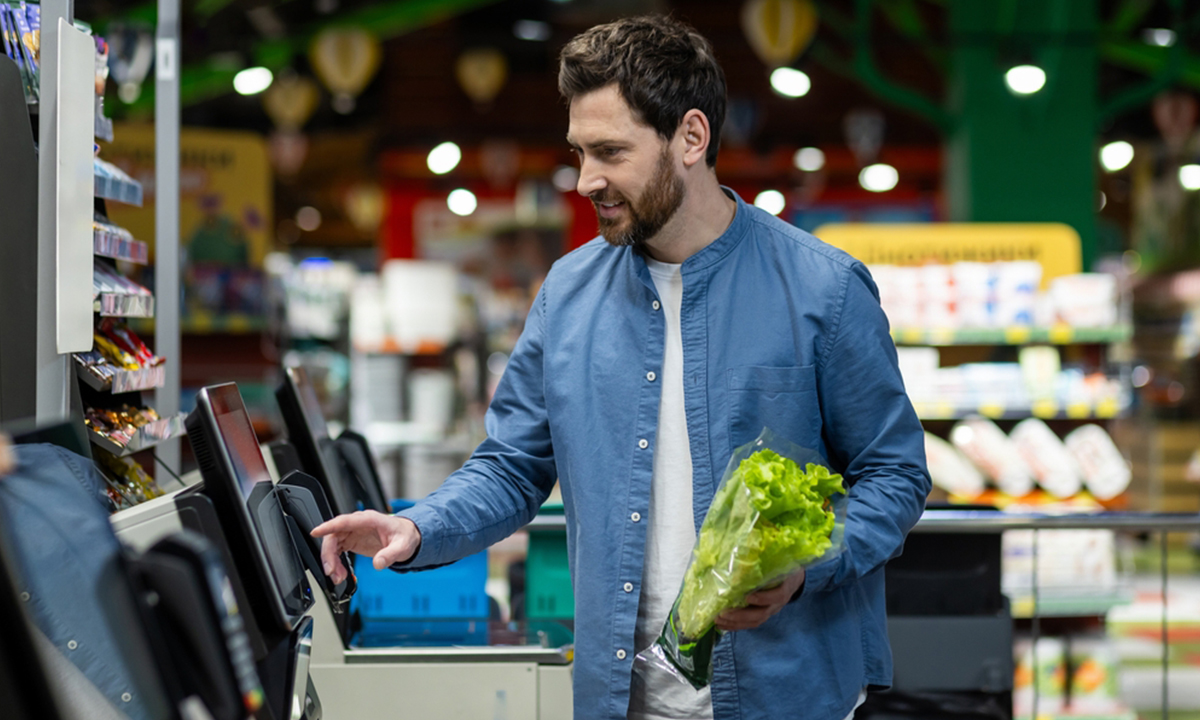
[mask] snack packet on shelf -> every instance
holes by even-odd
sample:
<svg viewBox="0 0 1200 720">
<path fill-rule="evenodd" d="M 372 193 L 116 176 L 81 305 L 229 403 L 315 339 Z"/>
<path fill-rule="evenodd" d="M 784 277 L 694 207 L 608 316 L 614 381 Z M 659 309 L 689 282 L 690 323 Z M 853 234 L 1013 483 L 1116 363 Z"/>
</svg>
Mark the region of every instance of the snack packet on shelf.
<svg viewBox="0 0 1200 720">
<path fill-rule="evenodd" d="M 712 675 L 711 654 L 722 633 L 714 623 L 723 610 L 744 606 L 746 595 L 776 584 L 798 569 L 835 556 L 842 551 L 847 495 L 840 475 L 831 472 L 817 452 L 794 445 L 765 428 L 756 440 L 735 450 L 702 524 L 682 586 L 658 639 L 636 656 L 635 671 L 645 672 L 648 666 L 662 669 L 699 690 L 709 684 Z"/>
</svg>

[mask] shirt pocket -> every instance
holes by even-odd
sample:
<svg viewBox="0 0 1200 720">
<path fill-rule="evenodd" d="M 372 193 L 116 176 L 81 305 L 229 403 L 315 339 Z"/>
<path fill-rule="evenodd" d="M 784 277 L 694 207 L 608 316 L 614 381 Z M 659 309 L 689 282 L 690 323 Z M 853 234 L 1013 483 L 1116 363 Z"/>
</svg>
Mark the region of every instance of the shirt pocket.
<svg viewBox="0 0 1200 720">
<path fill-rule="evenodd" d="M 818 450 L 821 430 L 820 413 L 816 388 L 815 365 L 789 367 L 743 366 L 727 369 L 727 387 L 730 399 L 729 433 L 731 450 L 754 440 L 765 427 L 782 437 L 803 447 Z"/>
</svg>

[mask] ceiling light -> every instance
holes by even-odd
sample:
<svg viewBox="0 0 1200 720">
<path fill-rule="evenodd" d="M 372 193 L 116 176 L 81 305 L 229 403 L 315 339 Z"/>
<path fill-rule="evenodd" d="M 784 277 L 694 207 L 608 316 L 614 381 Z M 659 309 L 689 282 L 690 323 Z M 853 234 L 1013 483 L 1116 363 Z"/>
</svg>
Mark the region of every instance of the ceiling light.
<svg viewBox="0 0 1200 720">
<path fill-rule="evenodd" d="M 450 210 L 457 215 L 462 216 L 467 216 L 472 214 L 477 208 L 477 198 L 472 192 L 466 189 L 461 188 L 451 191 L 447 199 L 447 205 Z"/>
<path fill-rule="evenodd" d="M 562 192 L 569 192 L 577 188 L 579 177 L 579 172 L 576 168 L 565 165 L 560 165 L 555 170 L 552 176 L 552 183 L 556 189 Z"/>
<path fill-rule="evenodd" d="M 1134 157 L 1134 147 L 1126 141 L 1116 141 L 1104 145 L 1100 152 L 1100 163 L 1107 172 L 1116 172 L 1128 166 Z"/>
<path fill-rule="evenodd" d="M 458 166 L 461 159 L 461 150 L 454 142 L 444 142 L 432 149 L 427 158 L 427 165 L 431 172 L 440 175 L 448 173 Z"/>
<path fill-rule="evenodd" d="M 877 163 L 864 168 L 859 175 L 859 183 L 865 189 L 872 192 L 885 192 L 894 188 L 898 182 L 898 171 L 893 166 L 882 163 Z"/>
<path fill-rule="evenodd" d="M 754 201 L 755 206 L 773 215 L 778 215 L 783 211 L 786 206 L 786 200 L 783 194 L 777 190 L 765 190 L 757 195 Z"/>
<path fill-rule="evenodd" d="M 1046 81 L 1046 75 L 1043 69 L 1034 65 L 1020 65 L 1009 69 L 1005 75 L 1006 84 L 1013 93 L 1020 95 L 1027 95 L 1035 93 L 1042 89 Z"/>
<path fill-rule="evenodd" d="M 1173 30 L 1164 28 L 1147 28 L 1142 30 L 1142 36 L 1143 40 L 1146 44 L 1160 47 L 1170 47 L 1174 45 L 1176 40 L 1176 35 Z"/>
<path fill-rule="evenodd" d="M 513 26 L 513 35 L 520 39 L 530 41 L 545 41 L 549 39 L 551 35 L 551 28 L 549 24 L 545 22 L 536 20 L 523 19 L 515 22 Z"/>
<path fill-rule="evenodd" d="M 254 95 L 265 91 L 271 84 L 273 80 L 273 73 L 265 67 L 253 67 L 242 70 L 235 75 L 233 82 L 235 91 L 242 95 Z"/>
<path fill-rule="evenodd" d="M 819 148 L 813 147 L 808 147 L 798 150 L 795 154 L 793 160 L 796 167 L 801 170 L 811 172 L 819 171 L 824 167 L 825 161 L 825 155 Z"/>
<path fill-rule="evenodd" d="M 1189 164 L 1181 166 L 1178 173 L 1179 181 L 1183 188 L 1190 191 L 1200 190 L 1200 164 Z"/>
<path fill-rule="evenodd" d="M 312 232 L 316 230 L 320 227 L 322 220 L 321 213 L 315 207 L 309 206 L 303 206 L 297 212 L 295 218 L 296 225 L 302 230 L 308 232 Z"/>
<path fill-rule="evenodd" d="M 782 67 L 774 70 L 770 77 L 770 84 L 777 93 L 786 97 L 795 98 L 801 97 L 807 94 L 811 88 L 811 82 L 807 74 L 794 68 Z"/>
</svg>

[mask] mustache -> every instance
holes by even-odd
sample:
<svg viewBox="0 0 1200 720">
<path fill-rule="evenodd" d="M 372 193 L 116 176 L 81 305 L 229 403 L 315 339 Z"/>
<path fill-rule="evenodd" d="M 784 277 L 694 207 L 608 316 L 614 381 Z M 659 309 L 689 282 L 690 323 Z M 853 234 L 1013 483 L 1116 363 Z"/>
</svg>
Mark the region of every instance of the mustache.
<svg viewBox="0 0 1200 720">
<path fill-rule="evenodd" d="M 607 203 L 610 204 L 623 202 L 627 202 L 623 195 L 619 193 L 611 193 L 602 191 L 589 196 L 589 199 L 595 204 Z"/>
</svg>

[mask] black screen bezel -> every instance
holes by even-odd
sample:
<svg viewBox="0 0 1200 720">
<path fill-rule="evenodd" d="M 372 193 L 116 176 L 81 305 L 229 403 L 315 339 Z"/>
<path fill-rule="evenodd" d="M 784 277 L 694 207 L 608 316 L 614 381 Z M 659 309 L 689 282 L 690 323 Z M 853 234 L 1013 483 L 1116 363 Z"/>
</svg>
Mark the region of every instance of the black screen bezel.
<svg viewBox="0 0 1200 720">
<path fill-rule="evenodd" d="M 329 467 L 332 460 L 325 455 L 336 451 L 319 408 L 310 408 L 304 397 L 304 389 L 313 390 L 305 368 L 297 366 L 285 366 L 284 378 L 276 392 L 278 402 L 290 442 L 296 450 L 304 471 L 318 480 L 337 515 L 355 512 L 358 508 L 358 493 L 343 472 L 341 466 Z M 317 424 L 326 431 L 317 433 Z M 318 418 L 311 418 L 313 410 L 318 414 Z"/>
<path fill-rule="evenodd" d="M 204 483 L 204 491 L 212 500 L 222 520 L 224 531 L 240 577 L 262 626 L 286 633 L 291 631 L 304 613 L 290 614 L 283 601 L 284 591 L 279 587 L 270 559 L 256 525 L 253 521 L 227 446 L 223 441 L 213 405 L 213 395 L 222 395 L 221 399 L 239 407 L 245 415 L 245 407 L 236 385 L 231 383 L 202 388 L 198 395 L 196 408 L 189 418 L 188 432 L 194 447 L 198 439 L 191 439 L 193 432 L 203 435 L 199 439 L 211 456 L 211 466 L 201 461 L 200 468 Z M 299 588 L 311 601 L 312 591 L 302 571 Z M 246 425 L 249 432 L 254 432 L 246 414 Z"/>
</svg>

